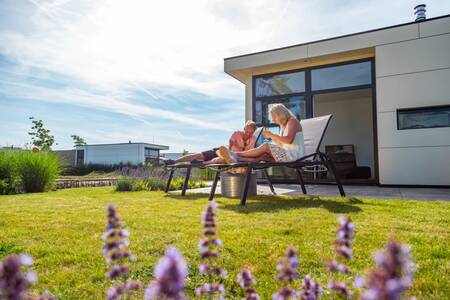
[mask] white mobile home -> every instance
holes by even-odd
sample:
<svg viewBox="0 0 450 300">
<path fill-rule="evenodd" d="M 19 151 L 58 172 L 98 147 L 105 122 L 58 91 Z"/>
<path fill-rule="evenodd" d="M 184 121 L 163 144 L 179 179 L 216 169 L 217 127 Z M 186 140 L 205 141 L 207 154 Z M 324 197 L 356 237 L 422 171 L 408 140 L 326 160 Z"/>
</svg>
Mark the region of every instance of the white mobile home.
<svg viewBox="0 0 450 300">
<path fill-rule="evenodd" d="M 358 173 L 369 182 L 386 185 L 450 186 L 450 15 L 317 41 L 228 58 L 224 59 L 224 71 L 245 85 L 246 118 L 268 127 L 273 126 L 268 111 L 273 103 L 283 103 L 301 119 L 328 114 L 334 115 L 322 144 L 322 150 L 333 154 L 346 153 L 338 163 L 349 163 L 354 165 L 354 170 L 346 173 L 351 178 L 358 178 Z"/>
<path fill-rule="evenodd" d="M 169 150 L 168 146 L 145 143 L 130 143 L 102 144 L 85 145 L 76 147 L 76 153 L 75 157 L 76 165 L 83 164 L 118 164 L 122 163 L 141 164 L 152 161 L 158 161 L 160 154 L 160 150 Z"/>
</svg>

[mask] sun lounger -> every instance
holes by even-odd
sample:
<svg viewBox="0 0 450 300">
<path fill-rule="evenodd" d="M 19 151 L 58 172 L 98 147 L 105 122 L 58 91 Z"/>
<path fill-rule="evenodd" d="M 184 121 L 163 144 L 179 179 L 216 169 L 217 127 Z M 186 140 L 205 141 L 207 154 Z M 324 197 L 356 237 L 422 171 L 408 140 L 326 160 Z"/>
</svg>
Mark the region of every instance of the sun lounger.
<svg viewBox="0 0 450 300">
<path fill-rule="evenodd" d="M 303 194 L 307 193 L 301 172 L 301 169 L 306 167 L 310 168 L 315 167 L 319 167 L 328 169 L 332 175 L 333 175 L 341 196 L 345 198 L 345 192 L 336 171 L 333 161 L 324 153 L 320 152 L 320 146 L 329 123 L 333 115 L 324 116 L 302 120 L 301 121 L 305 143 L 305 156 L 295 161 L 289 162 L 271 162 L 249 163 L 241 163 L 208 165 L 208 168 L 216 171 L 216 175 L 210 192 L 209 201 L 214 198 L 217 183 L 220 178 L 220 173 L 231 168 L 243 167 L 247 168 L 245 175 L 244 191 L 241 194 L 240 204 L 245 206 L 251 174 L 253 170 L 261 170 L 266 171 L 267 168 L 274 167 L 285 167 L 295 169 Z M 268 180 L 270 187 L 273 193 L 273 187 L 268 177 L 267 172 L 264 172 Z"/>
</svg>

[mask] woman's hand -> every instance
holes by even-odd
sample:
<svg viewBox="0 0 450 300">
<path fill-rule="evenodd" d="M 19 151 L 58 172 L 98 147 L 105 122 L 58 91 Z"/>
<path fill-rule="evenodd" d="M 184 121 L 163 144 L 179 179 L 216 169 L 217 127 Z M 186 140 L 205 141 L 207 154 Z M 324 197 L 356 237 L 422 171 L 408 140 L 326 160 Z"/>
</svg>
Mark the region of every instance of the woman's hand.
<svg viewBox="0 0 450 300">
<path fill-rule="evenodd" d="M 265 138 L 269 138 L 272 139 L 274 135 L 274 133 L 272 133 L 272 132 L 268 130 L 264 130 L 262 133 Z"/>
</svg>

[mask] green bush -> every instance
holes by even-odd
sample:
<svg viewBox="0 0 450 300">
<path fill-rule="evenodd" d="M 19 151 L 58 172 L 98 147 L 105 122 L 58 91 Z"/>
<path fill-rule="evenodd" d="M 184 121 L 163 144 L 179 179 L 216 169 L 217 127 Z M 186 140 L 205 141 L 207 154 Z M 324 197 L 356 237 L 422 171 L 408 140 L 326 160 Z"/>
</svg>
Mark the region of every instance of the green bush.
<svg viewBox="0 0 450 300">
<path fill-rule="evenodd" d="M 182 189 L 184 182 L 184 178 L 182 177 L 176 177 L 178 178 L 174 178 L 171 182 L 169 190 L 178 190 Z M 190 189 L 197 188 L 201 188 L 206 186 L 204 182 L 202 181 L 191 179 L 190 179 L 188 183 L 188 188 Z"/>
<path fill-rule="evenodd" d="M 26 193 L 35 192 L 42 192 L 50 190 L 54 187 L 54 183 L 60 172 L 61 168 L 61 164 L 59 158 L 51 152 L 40 152 L 36 153 L 29 151 L 18 151 L 13 153 L 16 158 L 15 161 L 16 164 L 18 177 L 20 181 L 21 190 Z"/>
<path fill-rule="evenodd" d="M 20 188 L 20 184 L 18 178 L 15 162 L 14 152 L 10 151 L 0 151 L 0 194 L 13 194 L 18 193 Z"/>
<path fill-rule="evenodd" d="M 122 177 L 118 179 L 115 187 L 115 191 L 119 191 L 123 192 L 128 191 L 133 191 L 133 179 L 128 177 Z"/>
<path fill-rule="evenodd" d="M 127 192 L 128 191 L 148 191 L 149 189 L 148 183 L 144 180 L 142 179 L 138 179 L 130 177 L 123 176 L 118 179 L 118 180 L 115 187 L 115 191 Z"/>
</svg>

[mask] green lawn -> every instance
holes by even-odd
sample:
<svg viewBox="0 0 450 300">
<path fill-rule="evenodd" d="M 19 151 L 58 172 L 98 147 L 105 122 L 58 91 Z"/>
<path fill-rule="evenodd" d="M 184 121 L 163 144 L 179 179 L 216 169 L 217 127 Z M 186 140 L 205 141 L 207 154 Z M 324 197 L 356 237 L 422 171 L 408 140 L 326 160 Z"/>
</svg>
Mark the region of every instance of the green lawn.
<svg viewBox="0 0 450 300">
<path fill-rule="evenodd" d="M 298 249 L 300 258 L 300 271 L 302 275 L 309 274 L 325 285 L 331 277 L 322 265 L 334 256 L 332 242 L 335 237 L 336 219 L 340 214 L 350 215 L 356 225 L 356 237 L 354 245 L 355 260 L 349 263 L 353 275 L 362 273 L 373 265 L 372 253 L 383 246 L 387 239 L 393 237 L 412 246 L 417 266 L 416 277 L 411 295 L 416 295 L 420 299 L 443 299 L 450 295 L 450 202 L 423 202 L 399 200 L 384 200 L 289 197 L 256 197 L 248 201 L 246 207 L 240 207 L 236 199 L 217 198 L 219 203 L 218 232 L 224 244 L 221 257 L 222 265 L 229 273 L 226 283 L 227 298 L 234 299 L 241 298 L 241 290 L 236 281 L 237 272 L 245 265 L 252 270 L 258 282 L 256 287 L 263 299 L 269 299 L 272 292 L 280 286 L 273 280 L 276 274 L 275 265 L 279 257 L 283 255 L 287 246 L 292 245 Z M 60 299 L 101 299 L 109 285 L 104 276 L 106 270 L 101 252 L 102 242 L 101 238 L 105 224 L 105 210 L 108 203 L 114 203 L 131 233 L 131 249 L 139 260 L 132 266 L 132 276 L 148 283 L 152 278 L 153 266 L 169 244 L 177 246 L 185 257 L 190 267 L 188 286 L 190 292 L 203 281 L 196 268 L 199 262 L 197 248 L 201 230 L 200 215 L 207 201 L 206 195 L 192 195 L 184 199 L 176 195 L 168 196 L 158 192 L 117 193 L 111 188 L 64 189 L 49 193 L 8 196 L 0 196 L 0 259 L 8 254 L 26 252 L 35 258 L 35 269 L 40 277 L 35 292 L 41 292 L 47 289 Z"/>
</svg>

